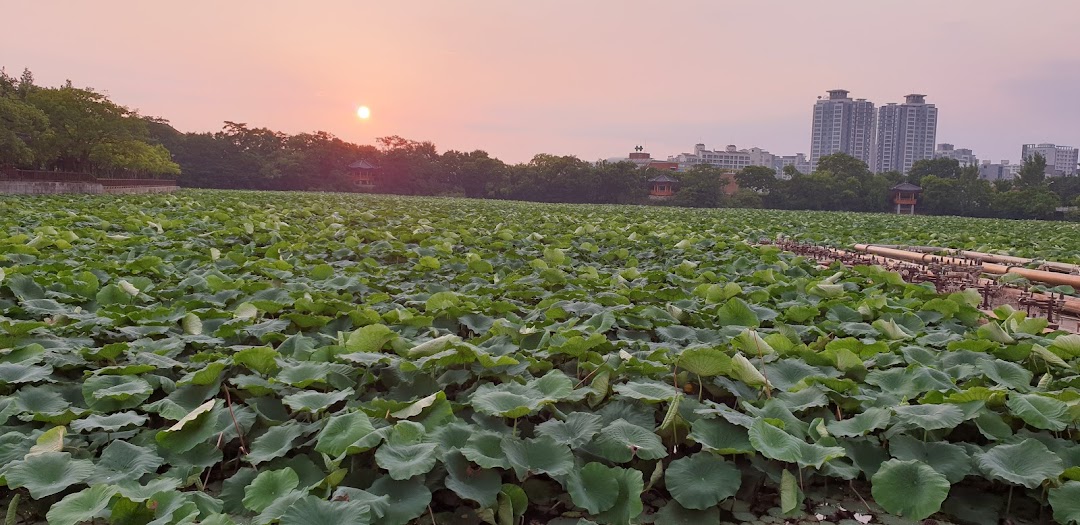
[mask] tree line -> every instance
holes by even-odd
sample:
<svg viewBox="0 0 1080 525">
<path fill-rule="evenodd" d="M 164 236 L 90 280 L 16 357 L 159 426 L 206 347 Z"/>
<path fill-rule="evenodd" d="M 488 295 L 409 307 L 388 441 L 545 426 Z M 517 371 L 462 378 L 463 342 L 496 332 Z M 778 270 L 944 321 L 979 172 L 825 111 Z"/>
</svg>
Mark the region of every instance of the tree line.
<svg viewBox="0 0 1080 525">
<path fill-rule="evenodd" d="M 57 89 L 35 85 L 32 73 L 26 69 L 17 80 L 0 68 L 0 166 L 37 170 L 82 172 L 109 177 L 143 177 L 180 175 L 181 167 L 171 159 L 170 151 L 150 138 L 148 122 L 136 112 L 112 102 L 105 95 L 88 88 L 75 88 L 69 82 Z"/>
<path fill-rule="evenodd" d="M 961 167 L 958 160 L 943 158 L 916 161 L 907 175 L 895 171 L 875 174 L 860 160 L 844 154 L 834 154 L 820 158 L 816 172 L 803 175 L 790 166 L 785 169 L 786 180 L 777 179 L 773 170 L 762 167 L 746 167 L 735 176 L 741 187 L 755 189 L 760 198 L 760 206 L 769 208 L 850 211 L 891 211 L 890 189 L 903 181 L 922 187 L 921 199 L 917 207 L 918 213 L 980 217 L 1050 219 L 1059 217 L 1057 208 L 1064 206 L 1080 206 L 1080 177 L 1046 177 L 1046 160 L 1038 153 L 1025 160 L 1017 178 L 1013 180 L 988 181 L 979 178 L 978 166 Z M 1080 219 L 1073 213 L 1066 218 Z"/>
<path fill-rule="evenodd" d="M 1046 160 L 1038 156 L 1027 159 L 1017 180 L 989 182 L 978 178 L 978 167 L 961 167 L 955 159 L 918 160 L 907 175 L 898 172 L 872 173 L 864 162 L 842 153 L 822 157 L 813 173 L 803 174 L 788 165 L 782 178 L 769 167 L 749 166 L 733 174 L 740 188 L 732 195 L 725 194 L 723 179 L 732 175 L 714 166 L 702 165 L 672 175 L 679 179 L 677 195 L 667 201 L 650 201 L 648 180 L 662 172 L 628 162 L 588 162 L 573 156 L 538 154 L 525 163 L 508 164 L 482 150 L 439 152 L 433 143 L 394 136 L 378 138 L 375 145 L 356 145 L 322 131 L 292 135 L 227 120 L 220 131 L 209 133 L 179 132 L 164 119 L 142 116 L 90 88 L 74 88 L 70 82 L 58 88 L 37 87 L 29 70 L 16 80 L 0 69 L 0 166 L 127 176 L 181 175 L 179 183 L 190 188 L 334 191 L 356 191 L 348 165 L 362 159 L 378 167 L 377 192 L 412 195 L 436 195 L 567 203 L 662 204 L 695 207 L 732 207 L 879 212 L 891 212 L 890 188 L 903 181 L 923 187 L 919 211 L 928 214 L 1044 219 L 1057 217 L 1057 207 L 1080 205 L 1080 177 L 1046 178 Z"/>
</svg>

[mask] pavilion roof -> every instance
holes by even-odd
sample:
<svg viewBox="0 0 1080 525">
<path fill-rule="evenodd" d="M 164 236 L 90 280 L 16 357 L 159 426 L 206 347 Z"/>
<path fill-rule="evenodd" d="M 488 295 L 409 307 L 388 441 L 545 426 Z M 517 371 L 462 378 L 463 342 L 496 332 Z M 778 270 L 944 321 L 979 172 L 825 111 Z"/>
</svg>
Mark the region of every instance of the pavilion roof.
<svg viewBox="0 0 1080 525">
<path fill-rule="evenodd" d="M 903 182 L 891 188 L 891 191 L 902 191 L 907 192 L 922 191 L 921 187 L 907 182 Z"/>
<path fill-rule="evenodd" d="M 378 168 L 371 163 L 366 160 L 362 159 L 348 165 L 349 168 L 354 169 L 362 169 L 373 170 Z"/>
<path fill-rule="evenodd" d="M 659 175 L 648 179 L 648 182 L 680 182 L 675 178 L 666 174 L 661 174 Z"/>
</svg>

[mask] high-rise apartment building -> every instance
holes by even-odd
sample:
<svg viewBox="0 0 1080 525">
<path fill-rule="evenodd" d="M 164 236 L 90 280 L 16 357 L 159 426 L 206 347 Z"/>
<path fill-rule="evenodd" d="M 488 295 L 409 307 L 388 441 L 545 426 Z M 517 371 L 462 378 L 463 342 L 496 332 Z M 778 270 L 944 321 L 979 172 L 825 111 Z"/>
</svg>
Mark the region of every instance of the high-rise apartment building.
<svg viewBox="0 0 1080 525">
<path fill-rule="evenodd" d="M 951 144 L 944 143 L 938 144 L 934 154 L 934 158 L 945 158 L 957 160 L 961 167 L 975 166 L 979 165 L 978 160 L 970 149 L 960 148 L 956 148 Z"/>
<path fill-rule="evenodd" d="M 1078 164 L 1078 148 L 1067 146 L 1059 146 L 1052 144 L 1043 143 L 1041 144 L 1025 144 L 1022 148 L 1022 158 L 1026 160 L 1037 152 L 1046 159 L 1046 176 L 1050 177 L 1067 176 L 1077 176 Z"/>
<path fill-rule="evenodd" d="M 810 154 L 810 170 L 816 169 L 818 158 L 838 152 L 850 155 L 870 164 L 874 138 L 873 133 L 875 116 L 873 103 L 863 99 L 850 99 L 848 90 L 836 89 L 828 91 L 828 98 L 820 98 L 815 104 L 813 112 L 811 153 Z"/>
<path fill-rule="evenodd" d="M 880 108 L 877 121 L 877 139 L 875 149 L 874 161 L 871 167 L 877 172 L 898 171 L 906 174 L 915 161 L 934 158 L 938 110 L 935 105 L 925 103 L 925 95 L 917 94 L 909 94 L 903 104 L 890 103 Z"/>
</svg>

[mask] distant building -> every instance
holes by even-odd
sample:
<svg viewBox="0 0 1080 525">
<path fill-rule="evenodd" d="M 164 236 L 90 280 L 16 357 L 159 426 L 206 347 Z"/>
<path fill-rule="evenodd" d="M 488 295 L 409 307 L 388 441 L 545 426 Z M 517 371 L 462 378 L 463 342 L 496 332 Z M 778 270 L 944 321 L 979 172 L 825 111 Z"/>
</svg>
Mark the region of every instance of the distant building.
<svg viewBox="0 0 1080 525">
<path fill-rule="evenodd" d="M 696 144 L 693 153 L 683 153 L 668 159 L 677 163 L 681 172 L 692 168 L 697 165 L 709 165 L 733 171 L 737 171 L 748 166 L 758 166 L 773 167 L 775 156 L 760 148 L 739 149 L 734 145 L 729 145 L 723 150 L 707 150 L 704 144 Z"/>
<path fill-rule="evenodd" d="M 875 124 L 874 104 L 864 99 L 850 99 L 848 90 L 837 89 L 828 91 L 828 98 L 818 100 L 813 108 L 812 137 L 809 171 L 813 171 L 821 157 L 839 152 L 854 156 L 871 166 L 874 137 L 873 132 Z"/>
<path fill-rule="evenodd" d="M 951 144 L 944 143 L 938 144 L 934 154 L 934 158 L 945 158 L 957 160 L 961 167 L 975 166 L 979 165 L 978 160 L 971 149 L 956 148 Z"/>
<path fill-rule="evenodd" d="M 803 174 L 808 174 L 812 172 L 809 160 L 804 153 L 796 153 L 798 154 L 787 156 L 774 156 L 773 168 L 776 172 L 776 176 L 781 179 L 786 179 L 790 178 L 784 172 L 785 167 L 792 166 L 798 171 Z"/>
<path fill-rule="evenodd" d="M 677 162 L 653 159 L 649 153 L 644 151 L 643 146 L 636 146 L 634 152 L 629 153 L 627 157 L 615 157 L 607 159 L 607 162 L 631 162 L 635 164 L 640 168 L 649 168 L 668 171 L 673 171 L 677 170 L 679 166 Z"/>
<path fill-rule="evenodd" d="M 906 101 L 902 104 L 891 103 L 880 108 L 877 125 L 877 137 L 874 162 L 871 166 L 875 172 L 897 171 L 907 174 L 915 161 L 934 158 L 938 112 L 936 105 L 925 103 L 925 95 L 911 94 L 905 97 Z"/>
<path fill-rule="evenodd" d="M 979 166 L 979 178 L 987 181 L 1012 180 L 1016 178 L 1022 166 L 1021 164 L 1011 164 L 1009 160 L 1003 160 L 998 163 L 993 163 L 989 160 L 984 160 Z"/>
<path fill-rule="evenodd" d="M 1043 143 L 1041 144 L 1025 144 L 1022 148 L 1022 159 L 1027 159 L 1036 153 L 1041 154 L 1046 160 L 1046 176 L 1050 177 L 1071 176 L 1077 175 L 1078 163 L 1078 150 L 1074 147 Z"/>
</svg>

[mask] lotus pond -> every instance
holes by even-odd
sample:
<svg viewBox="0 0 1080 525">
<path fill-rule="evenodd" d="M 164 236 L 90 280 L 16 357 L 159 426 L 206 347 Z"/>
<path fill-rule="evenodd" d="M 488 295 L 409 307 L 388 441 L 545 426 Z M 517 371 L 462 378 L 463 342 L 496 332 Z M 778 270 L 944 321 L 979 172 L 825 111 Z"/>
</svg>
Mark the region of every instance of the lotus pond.
<svg viewBox="0 0 1080 525">
<path fill-rule="evenodd" d="M 1080 336 L 1045 331 L 1046 323 L 1003 308 L 990 320 L 973 292 L 941 296 L 879 268 L 817 268 L 809 261 L 756 243 L 779 235 L 842 246 L 858 242 L 934 244 L 1080 263 L 1080 230 L 1076 224 L 856 214 L 554 205 L 353 195 L 186 191 L 173 195 L 0 197 L 0 495 L 9 523 L 405 524 L 714 524 L 745 521 L 780 523 L 914 523 L 927 518 L 957 523 L 1038 522 L 1080 523 Z"/>
</svg>

